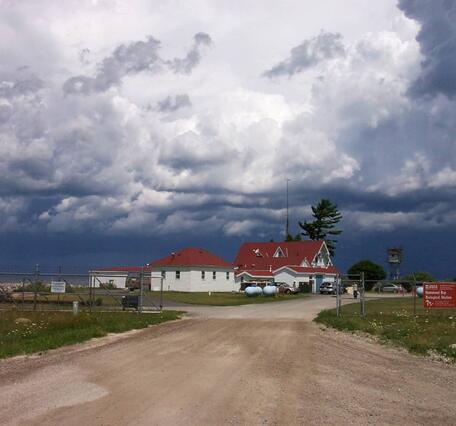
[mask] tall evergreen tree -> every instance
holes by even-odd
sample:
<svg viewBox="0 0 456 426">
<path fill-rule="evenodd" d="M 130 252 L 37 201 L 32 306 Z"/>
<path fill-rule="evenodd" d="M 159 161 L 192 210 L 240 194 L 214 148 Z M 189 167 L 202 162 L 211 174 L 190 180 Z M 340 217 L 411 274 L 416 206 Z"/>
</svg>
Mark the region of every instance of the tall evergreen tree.
<svg viewBox="0 0 456 426">
<path fill-rule="evenodd" d="M 336 204 L 332 203 L 329 199 L 321 199 L 317 205 L 312 207 L 312 215 L 315 219 L 310 222 L 304 221 L 303 223 L 299 221 L 299 225 L 303 230 L 302 234 L 312 240 L 325 240 L 327 246 L 331 256 L 334 256 L 336 239 L 330 238 L 341 234 L 343 230 L 336 229 L 336 225 L 341 221 L 342 215 L 339 211 Z"/>
</svg>

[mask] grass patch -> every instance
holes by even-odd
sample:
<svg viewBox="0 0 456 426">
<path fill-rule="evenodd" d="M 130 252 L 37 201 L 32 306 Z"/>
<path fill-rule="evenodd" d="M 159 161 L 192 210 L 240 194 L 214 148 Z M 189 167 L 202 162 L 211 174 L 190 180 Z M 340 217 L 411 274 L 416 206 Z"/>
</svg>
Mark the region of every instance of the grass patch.
<svg viewBox="0 0 456 426">
<path fill-rule="evenodd" d="M 335 309 L 321 311 L 317 317 L 316 321 L 344 331 L 363 331 L 375 336 L 381 340 L 393 342 L 407 348 L 411 352 L 424 355 L 432 351 L 456 361 L 456 309 L 440 309 L 428 310 L 423 308 L 421 299 L 417 299 L 417 316 L 413 315 L 412 298 L 391 298 L 366 302 L 366 318 L 359 317 L 359 303 L 342 306 L 342 315 L 337 318 Z"/>
<path fill-rule="evenodd" d="M 139 314 L 127 312 L 108 313 L 104 312 L 91 313 L 83 312 L 76 316 L 68 312 L 41 312 L 8 311 L 0 313 L 0 359 L 21 354 L 28 354 L 56 348 L 62 346 L 85 341 L 95 337 L 101 337 L 111 333 L 118 333 L 133 329 L 141 329 L 153 324 L 176 319 L 180 317 L 180 312 L 174 311 L 165 311 L 155 314 Z M 15 323 L 18 318 L 23 318 L 30 320 L 19 324 Z"/>
<path fill-rule="evenodd" d="M 293 295 L 277 295 L 273 297 L 262 296 L 254 297 L 247 297 L 244 293 L 224 292 L 212 292 L 210 296 L 207 292 L 180 292 L 168 291 L 163 293 L 163 299 L 166 301 L 171 301 L 192 304 L 218 306 L 232 306 L 250 304 L 277 302 L 289 300 L 293 300 L 305 297 L 308 297 L 308 294 L 300 293 Z M 159 292 L 151 292 L 147 294 L 159 297 Z"/>
</svg>

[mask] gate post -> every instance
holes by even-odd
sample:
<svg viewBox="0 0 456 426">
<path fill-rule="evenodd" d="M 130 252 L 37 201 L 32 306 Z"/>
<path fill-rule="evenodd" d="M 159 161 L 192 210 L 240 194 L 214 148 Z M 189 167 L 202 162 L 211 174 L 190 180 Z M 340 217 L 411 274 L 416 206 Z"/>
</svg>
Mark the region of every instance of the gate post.
<svg viewBox="0 0 456 426">
<path fill-rule="evenodd" d="M 38 281 L 39 269 L 38 264 L 35 265 L 34 278 L 34 285 L 33 283 L 34 291 L 34 303 L 33 310 L 36 311 L 37 307 L 37 291 Z"/>
<path fill-rule="evenodd" d="M 139 301 L 138 312 L 141 313 L 143 312 L 143 293 L 144 275 L 144 266 L 142 266 L 140 276 L 140 290 Z"/>
<path fill-rule="evenodd" d="M 336 314 L 338 318 L 340 315 L 340 307 L 341 303 L 340 298 L 340 287 L 341 281 L 340 274 L 338 274 L 336 278 Z"/>
<path fill-rule="evenodd" d="M 360 302 L 360 315 L 363 319 L 365 316 L 365 273 L 363 272 L 361 272 L 361 283 Z"/>
</svg>

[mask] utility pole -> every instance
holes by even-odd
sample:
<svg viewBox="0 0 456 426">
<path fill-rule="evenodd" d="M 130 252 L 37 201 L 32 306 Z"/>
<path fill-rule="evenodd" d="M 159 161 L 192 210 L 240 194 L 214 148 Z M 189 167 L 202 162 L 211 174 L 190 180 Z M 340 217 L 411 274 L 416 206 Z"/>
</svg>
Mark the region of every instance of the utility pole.
<svg viewBox="0 0 456 426">
<path fill-rule="evenodd" d="M 289 234 L 289 192 L 288 188 L 290 179 L 288 177 L 286 180 L 286 223 L 285 238 L 286 240 Z"/>
</svg>

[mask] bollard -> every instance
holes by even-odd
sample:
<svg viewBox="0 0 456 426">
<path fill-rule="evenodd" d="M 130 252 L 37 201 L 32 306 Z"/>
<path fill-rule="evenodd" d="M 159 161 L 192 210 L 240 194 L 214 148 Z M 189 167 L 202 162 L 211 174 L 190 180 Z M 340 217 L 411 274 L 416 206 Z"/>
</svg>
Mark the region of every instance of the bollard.
<svg viewBox="0 0 456 426">
<path fill-rule="evenodd" d="M 77 301 L 73 301 L 73 315 L 78 315 L 79 306 L 79 302 Z"/>
</svg>

